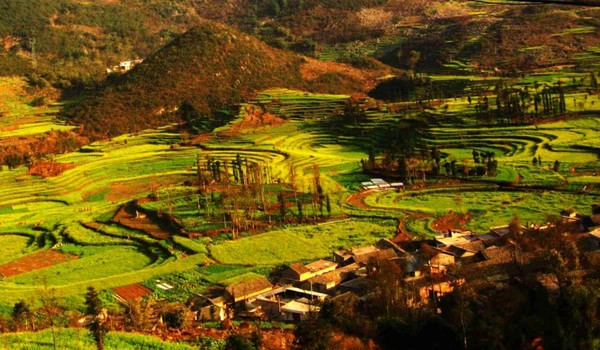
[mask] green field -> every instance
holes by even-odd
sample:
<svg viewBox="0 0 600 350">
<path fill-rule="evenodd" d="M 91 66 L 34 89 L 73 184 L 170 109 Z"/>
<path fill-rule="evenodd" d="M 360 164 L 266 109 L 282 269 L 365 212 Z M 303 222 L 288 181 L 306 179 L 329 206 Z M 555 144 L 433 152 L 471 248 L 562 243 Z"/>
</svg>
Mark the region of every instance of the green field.
<svg viewBox="0 0 600 350">
<path fill-rule="evenodd" d="M 273 265 L 298 261 L 308 261 L 330 256 L 332 252 L 341 248 L 364 245 L 373 243 L 382 238 L 389 238 L 393 232 L 393 228 L 366 222 L 351 221 L 317 226 L 304 226 L 272 231 L 256 236 L 212 246 L 209 248 L 213 257 L 221 263 L 228 264 L 257 265 Z"/>
<path fill-rule="evenodd" d="M 582 213 L 590 212 L 591 204 L 597 203 L 597 197 L 593 195 L 585 195 L 552 191 L 507 191 L 491 189 L 467 189 L 455 190 L 449 188 L 436 191 L 409 191 L 398 194 L 391 191 L 377 193 L 367 198 L 366 203 L 374 208 L 392 208 L 409 212 L 416 212 L 434 217 L 439 217 L 451 211 L 455 213 L 470 213 L 470 219 L 466 227 L 478 233 L 486 233 L 490 227 L 505 225 L 515 216 L 519 218 L 522 223 L 541 224 L 545 223 L 548 215 L 558 215 L 561 209 L 573 209 Z M 427 234 L 422 231 L 417 233 Z"/>
</svg>

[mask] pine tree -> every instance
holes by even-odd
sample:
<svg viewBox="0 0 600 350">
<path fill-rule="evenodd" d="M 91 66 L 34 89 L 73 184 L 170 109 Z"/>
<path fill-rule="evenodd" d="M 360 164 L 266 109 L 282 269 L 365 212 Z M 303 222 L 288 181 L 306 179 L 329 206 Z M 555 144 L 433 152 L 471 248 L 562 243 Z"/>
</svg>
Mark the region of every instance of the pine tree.
<svg viewBox="0 0 600 350">
<path fill-rule="evenodd" d="M 90 286 L 85 296 L 86 314 L 88 316 L 89 320 L 87 327 L 90 331 L 96 343 L 98 350 L 104 350 L 104 337 L 107 331 L 105 323 L 107 317 L 101 301 L 98 294 L 93 287 Z"/>
</svg>

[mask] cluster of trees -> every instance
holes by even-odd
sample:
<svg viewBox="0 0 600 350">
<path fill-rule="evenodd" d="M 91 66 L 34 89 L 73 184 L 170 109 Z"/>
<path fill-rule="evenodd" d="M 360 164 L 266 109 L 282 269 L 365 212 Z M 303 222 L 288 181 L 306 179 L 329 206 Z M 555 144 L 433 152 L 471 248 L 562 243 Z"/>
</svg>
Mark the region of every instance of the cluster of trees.
<svg viewBox="0 0 600 350">
<path fill-rule="evenodd" d="M 496 176 L 498 163 L 493 152 L 473 150 L 473 159 L 474 165 L 472 166 L 468 158 L 459 163 L 454 159 L 442 159 L 441 153 L 437 147 L 434 146 L 429 148 L 423 147 L 419 154 L 406 152 L 398 156 L 396 152 L 384 151 L 381 156 L 377 156 L 374 148 L 369 149 L 368 159 L 361 159 L 361 165 L 363 173 L 382 175 L 393 177 L 399 177 L 405 180 L 409 183 L 420 181 L 426 181 L 427 176 L 433 176 L 442 175 L 455 177 L 462 176 Z"/>
<path fill-rule="evenodd" d="M 424 74 L 406 74 L 384 80 L 368 93 L 371 97 L 388 101 L 408 101 L 421 102 L 436 99 L 452 98 L 463 95 L 465 88 L 471 83 L 466 79 L 458 79 L 434 81 L 428 76 Z M 416 64 L 421 54 L 412 50 L 411 55 L 413 60 L 412 67 Z"/>
<path fill-rule="evenodd" d="M 330 196 L 325 192 L 321 183 L 319 166 L 313 166 L 311 181 L 308 191 L 303 192 L 303 184 L 298 181 L 294 167 L 290 167 L 289 180 L 286 184 L 281 179 L 273 176 L 272 168 L 261 163 L 250 161 L 239 154 L 232 160 L 210 157 L 204 158 L 200 153 L 195 164 L 197 177 L 196 183 L 198 191 L 194 196 L 197 204 L 198 214 L 215 220 L 222 219 L 226 228 L 230 229 L 235 239 L 241 231 L 246 231 L 256 229 L 266 224 L 271 225 L 275 219 L 285 222 L 291 221 L 302 222 L 306 220 L 319 220 L 326 216 L 331 216 L 332 210 Z M 276 194 L 276 203 L 272 200 Z"/>
<path fill-rule="evenodd" d="M 490 106 L 490 99 L 486 96 L 480 97 L 475 106 L 478 120 L 485 123 L 504 123 L 508 124 L 523 123 L 529 120 L 533 120 L 545 116 L 551 116 L 555 117 L 564 115 L 567 111 L 565 96 L 565 88 L 560 80 L 554 87 L 545 86 L 540 92 L 537 85 L 534 91 L 530 91 L 529 87 L 510 87 L 499 81 L 496 85 L 494 91 L 496 95 L 495 102 L 495 109 Z M 472 97 L 468 96 L 469 104 Z"/>
</svg>

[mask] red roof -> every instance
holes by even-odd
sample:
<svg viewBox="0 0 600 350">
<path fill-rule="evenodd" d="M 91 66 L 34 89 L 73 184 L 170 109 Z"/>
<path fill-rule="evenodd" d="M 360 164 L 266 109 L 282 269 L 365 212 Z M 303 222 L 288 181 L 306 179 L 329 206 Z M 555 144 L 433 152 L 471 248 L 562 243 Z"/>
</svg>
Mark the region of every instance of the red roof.
<svg viewBox="0 0 600 350">
<path fill-rule="evenodd" d="M 144 297 L 144 296 L 152 293 L 152 291 L 145 287 L 139 284 L 133 284 L 131 285 L 123 286 L 111 289 L 117 296 L 119 298 L 127 302 L 140 298 Z"/>
</svg>

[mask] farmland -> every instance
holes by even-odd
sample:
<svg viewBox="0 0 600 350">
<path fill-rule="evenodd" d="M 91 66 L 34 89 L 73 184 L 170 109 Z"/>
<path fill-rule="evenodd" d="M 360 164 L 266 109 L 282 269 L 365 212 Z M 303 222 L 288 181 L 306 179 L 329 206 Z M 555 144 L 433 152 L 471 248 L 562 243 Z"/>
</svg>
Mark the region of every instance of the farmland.
<svg viewBox="0 0 600 350">
<path fill-rule="evenodd" d="M 145 286 L 175 301 L 185 298 L 184 290 L 199 292 L 213 284 L 227 285 L 249 274 L 263 274 L 281 264 L 327 257 L 336 249 L 371 243 L 381 238 L 392 238 L 400 221 L 415 235 L 429 236 L 435 232 L 435 222 L 450 212 L 467 217 L 463 228 L 483 233 L 491 226 L 506 224 L 517 214 L 522 222 L 544 222 L 548 216 L 568 207 L 586 213 L 598 194 L 598 143 L 600 119 L 591 113 L 600 105 L 592 93 L 581 110 L 576 109 L 572 99 L 585 100 L 582 89 L 574 87 L 567 96 L 572 116 L 563 120 L 541 120 L 533 124 L 501 125 L 480 125 L 473 105 L 467 102 L 468 90 L 422 109 L 414 107 L 414 102 L 377 103 L 366 96 L 353 100 L 365 115 L 354 119 L 348 110 L 350 96 L 317 94 L 285 89 L 267 89 L 242 106 L 237 118 L 225 126 L 198 136 L 180 132 L 174 125 L 100 141 L 54 157 L 52 161 L 72 166 L 53 178 L 30 175 L 25 167 L 0 172 L 0 239 L 11 247 L 0 255 L 0 263 L 6 264 L 49 249 L 74 258 L 9 276 L 0 281 L 0 294 L 6 306 L 47 284 L 63 297 L 82 293 L 88 285 L 107 288 L 142 282 Z M 492 152 L 499 165 L 495 176 L 441 173 L 424 182 L 415 178 L 403 192 L 373 191 L 354 196 L 369 175 L 361 174 L 361 159 L 366 159 L 369 148 L 385 151 L 390 139 L 412 129 L 422 137 L 413 144 L 417 154 L 436 146 L 446 162 L 455 161 L 459 168 L 477 166 L 471 151 Z M 487 89 L 492 102 L 494 78 L 487 82 L 472 76 L 469 89 Z M 160 277 L 180 290 L 161 292 L 152 281 Z M 544 75 L 535 79 L 552 83 L 568 76 Z M 530 77 L 514 80 L 514 84 L 533 84 Z M 51 108 L 39 112 L 42 120 L 53 113 Z M 222 170 L 213 173 L 218 160 Z M 453 77 L 437 76 L 439 82 Z M 321 191 L 317 196 L 316 177 Z"/>
</svg>

